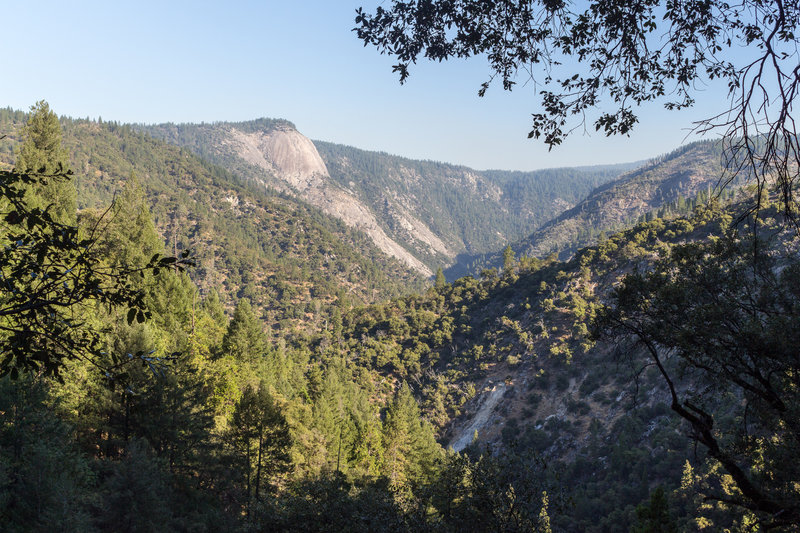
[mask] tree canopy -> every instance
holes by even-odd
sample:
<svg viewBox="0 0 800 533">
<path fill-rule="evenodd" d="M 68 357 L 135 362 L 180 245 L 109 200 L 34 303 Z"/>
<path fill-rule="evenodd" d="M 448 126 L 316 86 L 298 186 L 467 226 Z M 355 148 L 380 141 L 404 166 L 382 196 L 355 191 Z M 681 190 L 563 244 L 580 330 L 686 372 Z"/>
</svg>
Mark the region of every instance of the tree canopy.
<svg viewBox="0 0 800 533">
<path fill-rule="evenodd" d="M 722 1 L 622 0 L 575 3 L 562 0 L 499 0 L 476 2 L 468 0 L 392 1 L 388 8 L 378 6 L 373 14 L 358 8 L 355 20 L 358 38 L 398 61 L 393 68 L 405 82 L 418 59 L 441 61 L 457 58 L 485 57 L 489 65 L 489 79 L 480 85 L 479 95 L 483 96 L 496 79 L 506 91 L 531 80 L 541 105 L 533 115 L 529 137 L 542 139 L 552 149 L 574 131 L 587 128 L 587 120 L 608 135 L 629 133 L 638 121 L 637 106 L 660 100 L 667 109 L 681 109 L 694 105 L 696 91 L 707 83 L 719 81 L 727 86 L 730 107 L 718 110 L 695 126 L 699 132 L 721 127 L 728 142 L 729 169 L 734 172 L 747 171 L 763 185 L 773 178 L 784 198 L 786 212 L 794 212 L 792 187 L 797 179 L 800 156 L 796 126 L 790 110 L 800 88 L 797 28 L 800 23 L 800 4 L 781 0 L 746 0 L 732 4 Z M 587 116 L 598 110 L 595 119 Z"/>
<path fill-rule="evenodd" d="M 69 180 L 69 174 L 46 174 L 0 171 L 0 195 L 6 205 L 2 211 L 3 228 L 0 237 L 5 245 L 0 250 L 0 332 L 0 374 L 10 373 L 15 377 L 20 370 L 41 370 L 48 374 L 58 374 L 65 358 L 88 356 L 100 352 L 99 335 L 86 322 L 84 318 L 88 305 L 119 306 L 128 309 L 128 321 L 144 321 L 149 315 L 143 291 L 133 283 L 134 276 L 167 267 L 182 267 L 190 263 L 186 255 L 180 258 L 163 257 L 157 253 L 147 263 L 125 267 L 110 267 L 97 246 L 99 223 L 83 235 L 76 226 L 61 223 L 54 220 L 49 208 L 29 207 L 25 197 L 27 188 L 58 180 Z"/>
<path fill-rule="evenodd" d="M 61 145 L 61 129 L 57 117 L 46 102 L 40 101 L 31 108 L 31 115 L 23 130 L 23 140 L 14 170 L 0 172 L 0 275 L 0 375 L 17 376 L 20 371 L 39 371 L 57 376 L 67 358 L 85 357 L 99 362 L 96 357 L 102 350 L 100 333 L 88 323 L 86 312 L 98 306 L 126 308 L 128 322 L 143 322 L 150 314 L 144 292 L 134 279 L 162 268 L 182 268 L 192 263 L 186 252 L 180 257 L 163 257 L 160 253 L 149 254 L 133 264 L 113 264 L 110 250 L 101 246 L 101 236 L 108 226 L 107 212 L 96 216 L 81 229 L 77 225 L 75 193 L 67 152 Z M 115 354 L 106 369 L 123 362 Z M 133 220 L 135 228 L 144 223 L 139 220 Z"/>
<path fill-rule="evenodd" d="M 57 116 L 50 108 L 48 102 L 41 100 L 31 107 L 29 119 L 23 129 L 23 142 L 18 151 L 14 170 L 19 173 L 30 172 L 54 175 L 47 179 L 40 178 L 42 183 L 30 185 L 27 201 L 33 207 L 49 207 L 55 219 L 60 222 L 75 224 L 76 192 L 74 185 L 70 180 L 60 179 L 55 175 L 69 171 L 70 167 L 68 151 L 62 146 L 62 136 L 61 127 Z"/>
<path fill-rule="evenodd" d="M 797 484 L 799 474 L 795 458 L 800 450 L 800 408 L 797 390 L 800 371 L 797 355 L 800 331 L 800 267 L 794 251 L 776 258 L 762 242 L 754 256 L 751 239 L 731 236 L 707 243 L 693 243 L 676 247 L 649 272 L 629 274 L 614 294 L 612 304 L 601 313 L 597 323 L 603 335 L 633 338 L 644 349 L 668 386 L 672 410 L 689 423 L 693 440 L 705 446 L 710 456 L 720 463 L 735 483 L 736 491 L 715 486 L 713 497 L 769 517 L 765 522 L 773 527 L 800 524 Z M 736 398 L 733 414 L 721 399 Z"/>
</svg>

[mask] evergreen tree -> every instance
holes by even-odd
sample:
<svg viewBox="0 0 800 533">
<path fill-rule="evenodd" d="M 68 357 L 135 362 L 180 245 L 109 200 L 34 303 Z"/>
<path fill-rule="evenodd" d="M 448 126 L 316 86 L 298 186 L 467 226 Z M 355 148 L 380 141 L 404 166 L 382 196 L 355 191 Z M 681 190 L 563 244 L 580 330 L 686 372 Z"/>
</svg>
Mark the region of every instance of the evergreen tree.
<svg viewBox="0 0 800 533">
<path fill-rule="evenodd" d="M 361 409 L 354 413 L 352 440 L 348 461 L 357 474 L 365 478 L 374 478 L 380 474 L 380 467 L 383 460 L 383 447 L 380 420 L 371 411 L 371 406 L 367 398 L 361 398 Z"/>
<path fill-rule="evenodd" d="M 94 477 L 88 460 L 77 449 L 70 427 L 56 416 L 48 405 L 47 388 L 43 380 L 27 375 L 15 381 L 5 377 L 0 380 L 0 521 L 3 531 L 13 532 L 34 531 L 51 531 L 78 532 L 90 530 L 90 508 Z"/>
<path fill-rule="evenodd" d="M 163 372 L 144 374 L 138 383 L 130 385 L 136 389 L 123 392 L 129 419 L 126 430 L 133 436 L 144 438 L 158 458 L 162 460 L 171 473 L 189 478 L 203 466 L 211 464 L 212 433 L 214 424 L 209 398 L 209 389 L 205 386 L 206 374 L 190 361 L 188 355 L 178 355 Z"/>
<path fill-rule="evenodd" d="M 205 361 L 210 360 L 220 349 L 223 337 L 226 331 L 228 321 L 217 291 L 213 290 L 196 306 L 196 292 L 192 304 L 192 321 L 190 350 L 192 355 Z"/>
<path fill-rule="evenodd" d="M 261 324 L 254 313 L 249 300 L 241 298 L 236 305 L 233 317 L 222 340 L 222 355 L 230 357 L 239 362 L 256 362 L 265 354 L 267 343 Z"/>
<path fill-rule="evenodd" d="M 114 202 L 111 211 L 110 220 L 100 219 L 101 213 L 87 213 L 83 216 L 82 225 L 87 231 L 95 224 L 99 224 L 104 230 L 102 238 L 105 253 L 112 264 L 126 267 L 145 264 L 155 254 L 163 251 L 164 244 L 155 227 L 147 202 L 145 191 L 135 173 L 131 173 L 124 187 Z"/>
<path fill-rule="evenodd" d="M 251 501 L 260 501 L 264 493 L 262 486 L 272 489 L 281 483 L 283 476 L 291 470 L 291 461 L 289 453 L 292 443 L 292 439 L 287 421 L 276 401 L 262 385 L 258 390 L 248 385 L 237 403 L 233 415 L 227 437 L 230 444 L 242 464 L 245 476 L 245 507 L 249 513 Z"/>
<path fill-rule="evenodd" d="M 223 332 L 226 325 L 227 327 L 227 318 L 225 314 L 225 310 L 222 304 L 218 290 L 211 289 L 202 302 L 202 308 L 217 326 L 223 327 Z"/>
<path fill-rule="evenodd" d="M 515 255 L 513 250 L 509 244 L 503 251 L 503 272 L 506 276 L 510 275 L 515 265 Z"/>
<path fill-rule="evenodd" d="M 146 442 L 137 439 L 131 443 L 120 461 L 106 463 L 107 473 L 101 488 L 100 510 L 98 521 L 104 531 L 117 531 L 123 533 L 151 533 L 175 531 L 171 523 L 173 516 L 169 477 L 160 461 L 154 457 Z"/>
<path fill-rule="evenodd" d="M 440 289 L 444 288 L 447 284 L 443 271 L 441 267 L 439 267 L 436 272 L 434 286 L 436 289 Z"/>
<path fill-rule="evenodd" d="M 440 458 L 442 451 L 435 439 L 430 424 L 423 420 L 418 405 L 407 384 L 403 383 L 396 393 L 387 411 L 384 426 L 384 471 L 389 480 L 390 486 L 395 490 L 408 490 L 411 484 L 427 481 L 432 474 L 436 460 Z"/>
<path fill-rule="evenodd" d="M 658 487 L 651 494 L 649 503 L 639 505 L 636 509 L 637 519 L 637 523 L 631 527 L 631 533 L 674 533 L 676 529 L 675 525 L 669 514 L 669 507 L 667 497 L 662 487 Z"/>
<path fill-rule="evenodd" d="M 48 103 L 43 100 L 31 107 L 31 113 L 27 123 L 23 130 L 23 142 L 18 153 L 14 171 L 19 173 L 40 172 L 44 174 L 62 174 L 69 170 L 69 154 L 62 146 L 62 138 L 61 127 L 57 116 L 50 108 Z M 74 224 L 76 215 L 76 193 L 74 184 L 65 176 L 48 177 L 47 183 L 34 185 L 31 189 L 29 202 L 32 207 L 46 207 L 52 205 L 51 214 L 54 219 L 65 224 Z"/>
</svg>

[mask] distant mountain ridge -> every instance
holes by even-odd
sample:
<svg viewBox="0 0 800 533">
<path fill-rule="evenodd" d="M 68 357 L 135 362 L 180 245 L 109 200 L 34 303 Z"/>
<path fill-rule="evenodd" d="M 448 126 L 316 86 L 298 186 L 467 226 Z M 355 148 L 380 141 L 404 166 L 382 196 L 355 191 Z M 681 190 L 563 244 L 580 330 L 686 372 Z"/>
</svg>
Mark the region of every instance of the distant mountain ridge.
<svg viewBox="0 0 800 533">
<path fill-rule="evenodd" d="M 631 168 L 632 164 L 572 169 L 554 169 L 531 172 L 475 171 L 466 167 L 428 161 L 421 161 L 319 141 L 311 141 L 298 132 L 292 123 L 283 120 L 259 119 L 240 123 L 137 125 L 137 129 L 172 143 L 188 148 L 197 154 L 229 169 L 246 181 L 293 194 L 353 227 L 364 231 L 380 249 L 422 274 L 431 275 L 436 268 L 452 265 L 460 255 L 491 252 L 528 234 L 585 197 L 593 189 Z"/>
<path fill-rule="evenodd" d="M 633 224 L 641 216 L 668 203 L 676 202 L 681 198 L 692 198 L 702 191 L 715 190 L 723 173 L 721 144 L 713 141 L 699 141 L 681 147 L 638 168 L 625 174 L 616 180 L 599 187 L 580 203 L 560 215 L 517 244 L 520 252 L 530 256 L 542 257 L 554 252 L 565 258 L 583 246 L 594 244 L 594 239 L 604 232 L 618 231 Z"/>
<path fill-rule="evenodd" d="M 225 168 L 231 176 L 253 190 L 276 191 L 298 198 L 367 235 L 379 250 L 421 275 L 430 277 L 437 267 L 446 267 L 449 280 L 475 271 L 477 265 L 499 265 L 500 250 L 510 243 L 518 255 L 542 257 L 554 252 L 565 258 L 582 246 L 591 244 L 607 232 L 621 229 L 649 211 L 682 197 L 694 197 L 699 191 L 713 189 L 722 173 L 719 145 L 706 141 L 690 144 L 632 170 L 638 163 L 591 167 L 552 169 L 529 172 L 493 170 L 477 171 L 461 166 L 417 160 L 320 141 L 312 141 L 300 133 L 290 121 L 277 119 L 261 119 L 240 123 L 178 124 L 115 126 L 141 132 L 191 151 L 207 161 Z"/>
<path fill-rule="evenodd" d="M 262 119 L 254 122 L 239 124 L 164 125 L 141 127 L 143 131 L 176 145 L 187 147 L 202 157 L 230 169 L 243 180 L 294 195 L 351 226 L 366 233 L 383 252 L 398 259 L 419 273 L 430 277 L 432 270 L 403 248 L 386 236 L 378 222 L 368 208 L 329 179 L 328 170 L 312 142 L 300 134 L 289 121 Z"/>
<path fill-rule="evenodd" d="M 611 232 L 619 231 L 636 223 L 639 218 L 667 205 L 673 205 L 687 199 L 691 199 L 704 192 L 712 193 L 717 190 L 724 171 L 722 163 L 722 146 L 716 141 L 698 141 L 683 146 L 665 155 L 655 158 L 607 183 L 598 187 L 585 198 L 543 225 L 526 237 L 510 245 L 517 255 L 542 258 L 554 253 L 563 260 L 567 259 L 580 248 L 592 245 Z M 502 253 L 498 250 L 491 253 L 462 258 L 460 262 L 448 271 L 448 279 L 472 273 L 479 267 L 500 266 Z"/>
</svg>

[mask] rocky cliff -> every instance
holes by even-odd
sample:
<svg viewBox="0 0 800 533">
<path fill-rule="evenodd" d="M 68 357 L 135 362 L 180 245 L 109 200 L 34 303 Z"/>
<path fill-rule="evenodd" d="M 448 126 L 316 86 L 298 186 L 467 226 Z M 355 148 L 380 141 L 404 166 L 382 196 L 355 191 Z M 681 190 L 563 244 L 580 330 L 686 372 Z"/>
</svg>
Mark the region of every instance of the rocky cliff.
<svg viewBox="0 0 800 533">
<path fill-rule="evenodd" d="M 147 133 L 187 148 L 235 172 L 240 178 L 296 196 L 366 233 L 383 252 L 400 260 L 418 273 L 430 276 L 437 267 L 447 267 L 457 262 L 460 256 L 494 251 L 524 236 L 585 197 L 594 187 L 616 177 L 626 166 L 589 169 L 562 169 L 526 173 L 493 171 L 480 172 L 464 167 L 428 161 L 420 161 L 307 139 L 289 121 L 261 119 L 252 122 L 233 123 L 139 126 Z"/>
</svg>

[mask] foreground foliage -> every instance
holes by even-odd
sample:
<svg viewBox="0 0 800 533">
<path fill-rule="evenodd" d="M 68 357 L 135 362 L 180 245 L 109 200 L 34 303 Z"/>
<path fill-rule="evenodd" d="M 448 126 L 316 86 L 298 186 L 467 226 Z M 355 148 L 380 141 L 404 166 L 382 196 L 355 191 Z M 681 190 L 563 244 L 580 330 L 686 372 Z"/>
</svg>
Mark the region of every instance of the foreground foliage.
<svg viewBox="0 0 800 533">
<path fill-rule="evenodd" d="M 745 176 L 759 183 L 758 200 L 774 186 L 786 215 L 795 218 L 794 194 L 800 172 L 800 145 L 792 108 L 800 93 L 797 60 L 800 7 L 797 2 L 781 0 L 744 0 L 733 4 L 716 0 L 683 2 L 648 0 L 569 2 L 561 0 L 496 0 L 480 2 L 461 0 L 408 2 L 393 0 L 388 7 L 378 6 L 372 14 L 359 8 L 354 19 L 359 40 L 398 60 L 393 69 L 403 83 L 409 77 L 411 65 L 423 58 L 439 62 L 458 58 L 485 57 L 490 67 L 489 80 L 480 85 L 479 96 L 483 96 L 495 79 L 500 79 L 504 90 L 512 90 L 520 79 L 533 82 L 541 106 L 532 116 L 532 128 L 528 137 L 541 138 L 551 148 L 560 144 L 571 133 L 584 127 L 592 113 L 598 113 L 592 125 L 607 135 L 628 135 L 638 122 L 637 107 L 662 100 L 666 109 L 675 110 L 693 106 L 700 85 L 719 83 L 728 94 L 729 106 L 715 110 L 695 127 L 702 132 L 722 130 L 730 181 Z M 758 201 L 749 207 L 757 212 Z"/>
<path fill-rule="evenodd" d="M 186 274 L 163 266 L 164 238 L 157 233 L 142 184 L 131 175 L 109 214 L 83 209 L 69 226 L 48 217 L 48 206 L 30 208 L 25 224 L 6 219 L 6 231 L 39 246 L 65 227 L 67 237 L 90 235 L 91 263 L 79 272 L 146 272 L 126 279 L 138 305 L 131 310 L 130 300 L 67 299 L 53 312 L 74 313 L 81 321 L 63 322 L 92 339 L 91 358 L 69 357 L 70 351 L 49 345 L 46 354 L 61 378 L 42 364 L 22 365 L 15 379 L 0 377 L 0 520 L 9 531 L 314 531 L 335 528 L 356 531 L 542 531 L 746 530 L 758 526 L 787 531 L 798 526 L 797 420 L 798 272 L 795 235 L 785 231 L 775 205 L 762 204 L 756 241 L 729 230 L 742 205 L 702 205 L 684 217 L 646 217 L 640 224 L 579 251 L 569 262 L 516 256 L 509 246 L 502 267 L 447 283 L 442 274 L 426 292 L 355 309 L 341 301 L 309 332 L 269 332 L 247 297 L 229 298 L 212 289 L 202 294 Z M 3 252 L 23 266 L 5 276 L 19 288 L 7 301 L 49 286 L 25 270 L 59 263 L 34 261 L 25 247 Z M 486 393 L 502 392 L 487 424 L 470 433 L 474 442 L 458 452 L 444 450 L 474 418 Z M 7 173 L 22 180 L 5 201 L 27 208 L 30 174 Z M 96 366 L 113 367 L 119 359 L 144 361 L 121 372 L 98 373 Z M 54 259 L 67 253 L 52 240 Z M 24 358 L 34 353 L 17 343 Z M 14 347 L 12 331 L 2 339 Z M 589 336 L 592 324 L 601 340 Z"/>
<path fill-rule="evenodd" d="M 702 444 L 733 480 L 733 491 L 717 486 L 709 496 L 766 516 L 768 526 L 800 524 L 800 497 L 797 484 L 800 475 L 795 458 L 800 452 L 800 362 L 796 354 L 800 339 L 800 266 L 793 246 L 776 254 L 776 247 L 783 248 L 783 242 L 762 242 L 760 234 L 756 240 L 731 235 L 707 244 L 690 244 L 676 247 L 649 272 L 627 276 L 613 298 L 615 304 L 601 320 L 608 333 L 633 337 L 644 347 L 669 388 L 672 410 L 690 424 L 692 438 Z M 668 366 L 668 359 L 677 359 L 680 369 Z"/>
</svg>

